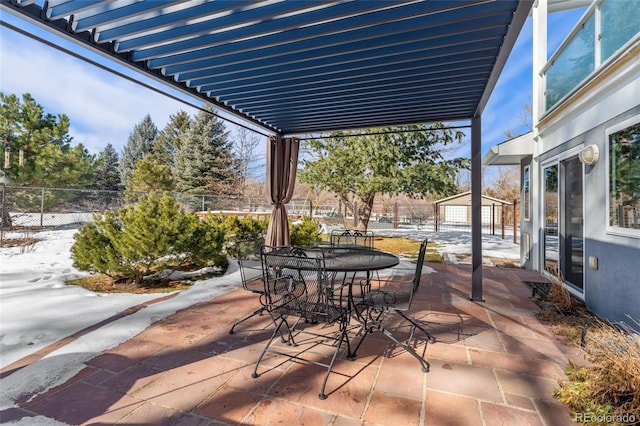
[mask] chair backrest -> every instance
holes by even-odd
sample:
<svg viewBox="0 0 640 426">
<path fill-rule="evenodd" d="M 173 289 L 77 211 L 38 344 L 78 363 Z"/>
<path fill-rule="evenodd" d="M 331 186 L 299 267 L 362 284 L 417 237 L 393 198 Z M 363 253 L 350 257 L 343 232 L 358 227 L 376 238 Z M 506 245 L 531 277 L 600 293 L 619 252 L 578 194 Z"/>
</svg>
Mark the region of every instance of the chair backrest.
<svg viewBox="0 0 640 426">
<path fill-rule="evenodd" d="M 412 294 L 415 294 L 418 290 L 420 283 L 422 273 L 423 265 L 425 260 L 426 252 L 428 241 L 426 238 L 421 244 L 419 249 L 416 267 L 415 274 L 413 281 L 413 289 Z"/>
<path fill-rule="evenodd" d="M 271 311 L 279 315 L 290 315 L 320 322 L 333 322 L 337 320 L 338 314 L 336 302 L 331 296 L 326 274 L 324 254 L 321 250 L 296 247 L 279 247 L 275 248 L 265 247 L 262 253 L 264 276 Z"/>
<path fill-rule="evenodd" d="M 248 290 L 247 283 L 262 278 L 262 269 L 261 254 L 265 239 L 264 235 L 259 233 L 251 233 L 247 234 L 243 234 L 237 238 L 233 247 L 233 254 L 237 260 L 241 276 L 243 287 Z M 253 286 L 251 291 L 254 291 Z"/>
<path fill-rule="evenodd" d="M 374 235 L 372 231 L 366 230 L 368 231 L 352 230 L 345 229 L 343 230 L 333 230 L 330 236 L 330 242 L 332 247 L 344 247 L 349 246 L 373 248 Z"/>
</svg>

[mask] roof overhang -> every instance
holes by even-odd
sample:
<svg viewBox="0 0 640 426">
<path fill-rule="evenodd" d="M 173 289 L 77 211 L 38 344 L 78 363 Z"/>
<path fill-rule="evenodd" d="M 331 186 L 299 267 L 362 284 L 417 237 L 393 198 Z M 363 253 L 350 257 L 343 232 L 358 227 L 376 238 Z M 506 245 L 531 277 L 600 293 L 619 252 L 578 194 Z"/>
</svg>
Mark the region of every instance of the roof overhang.
<svg viewBox="0 0 640 426">
<path fill-rule="evenodd" d="M 485 155 L 483 159 L 483 164 L 500 166 L 505 165 L 520 165 L 521 161 L 528 156 L 533 155 L 533 133 L 529 132 L 501 143 L 493 146 Z"/>
<path fill-rule="evenodd" d="M 1 8 L 141 73 L 274 133 L 289 135 L 317 133 L 336 130 L 464 120 L 480 116 L 532 6 L 533 0 L 349 1 L 308 1 L 110 0 L 0 0 Z"/>
</svg>

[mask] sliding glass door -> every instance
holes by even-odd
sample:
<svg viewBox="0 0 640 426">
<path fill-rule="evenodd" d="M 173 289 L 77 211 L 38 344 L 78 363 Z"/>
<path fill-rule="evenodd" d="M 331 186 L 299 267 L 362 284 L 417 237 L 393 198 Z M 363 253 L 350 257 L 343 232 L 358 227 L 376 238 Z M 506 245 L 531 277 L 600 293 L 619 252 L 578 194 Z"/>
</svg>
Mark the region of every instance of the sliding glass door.
<svg viewBox="0 0 640 426">
<path fill-rule="evenodd" d="M 577 156 L 560 162 L 563 181 L 562 195 L 564 193 L 561 240 L 561 248 L 563 252 L 561 256 L 561 269 L 566 281 L 581 290 L 583 290 L 584 249 L 584 234 L 583 193 L 583 167 Z"/>
<path fill-rule="evenodd" d="M 577 156 L 572 156 L 547 165 L 543 169 L 543 210 L 544 218 L 543 223 L 544 229 L 543 252 L 544 270 L 553 275 L 563 277 L 565 281 L 581 293 L 583 288 L 584 252 L 583 171 L 583 167 Z"/>
</svg>

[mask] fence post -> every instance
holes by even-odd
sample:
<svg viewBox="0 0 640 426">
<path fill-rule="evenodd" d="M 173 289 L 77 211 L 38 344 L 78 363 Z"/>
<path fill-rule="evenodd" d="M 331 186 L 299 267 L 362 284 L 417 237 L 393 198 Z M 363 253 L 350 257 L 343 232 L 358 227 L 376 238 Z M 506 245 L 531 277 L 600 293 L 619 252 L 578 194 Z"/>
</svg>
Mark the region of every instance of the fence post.
<svg viewBox="0 0 640 426">
<path fill-rule="evenodd" d="M 491 234 L 494 235 L 495 235 L 495 203 L 492 203 L 491 208 Z"/>
<path fill-rule="evenodd" d="M 513 224 L 514 244 L 517 244 L 517 226 L 518 222 L 517 213 L 517 205 L 518 201 L 514 199 L 513 208 Z"/>
<path fill-rule="evenodd" d="M 434 232 L 438 232 L 438 219 L 439 221 L 438 214 L 438 204 L 436 203 L 434 203 Z"/>
<path fill-rule="evenodd" d="M 40 225 L 41 229 L 44 225 L 43 226 L 44 207 L 44 203 L 45 189 L 44 186 L 41 190 L 41 198 L 40 221 Z"/>
<path fill-rule="evenodd" d="M 501 204 L 501 237 L 504 241 L 505 237 L 505 208 L 504 204 Z"/>
<path fill-rule="evenodd" d="M 205 196 L 203 193 L 202 198 L 202 207 L 201 209 L 204 213 L 205 209 Z"/>
<path fill-rule="evenodd" d="M 310 218 L 313 218 L 313 205 L 312 200 L 309 200 L 309 214 Z"/>
</svg>

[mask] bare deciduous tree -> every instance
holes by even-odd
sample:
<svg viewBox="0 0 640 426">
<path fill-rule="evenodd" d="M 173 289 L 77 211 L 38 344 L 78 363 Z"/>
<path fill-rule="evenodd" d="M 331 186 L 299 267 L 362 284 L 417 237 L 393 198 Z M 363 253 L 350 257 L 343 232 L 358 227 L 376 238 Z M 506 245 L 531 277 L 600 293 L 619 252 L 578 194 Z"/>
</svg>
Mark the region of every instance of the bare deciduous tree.
<svg viewBox="0 0 640 426">
<path fill-rule="evenodd" d="M 233 145 L 233 150 L 237 163 L 236 169 L 237 175 L 237 189 L 240 194 L 244 194 L 248 184 L 253 176 L 252 172 L 258 168 L 257 164 L 259 157 L 257 150 L 258 146 L 264 140 L 261 136 L 243 127 L 237 126 L 235 134 L 236 136 Z"/>
</svg>

